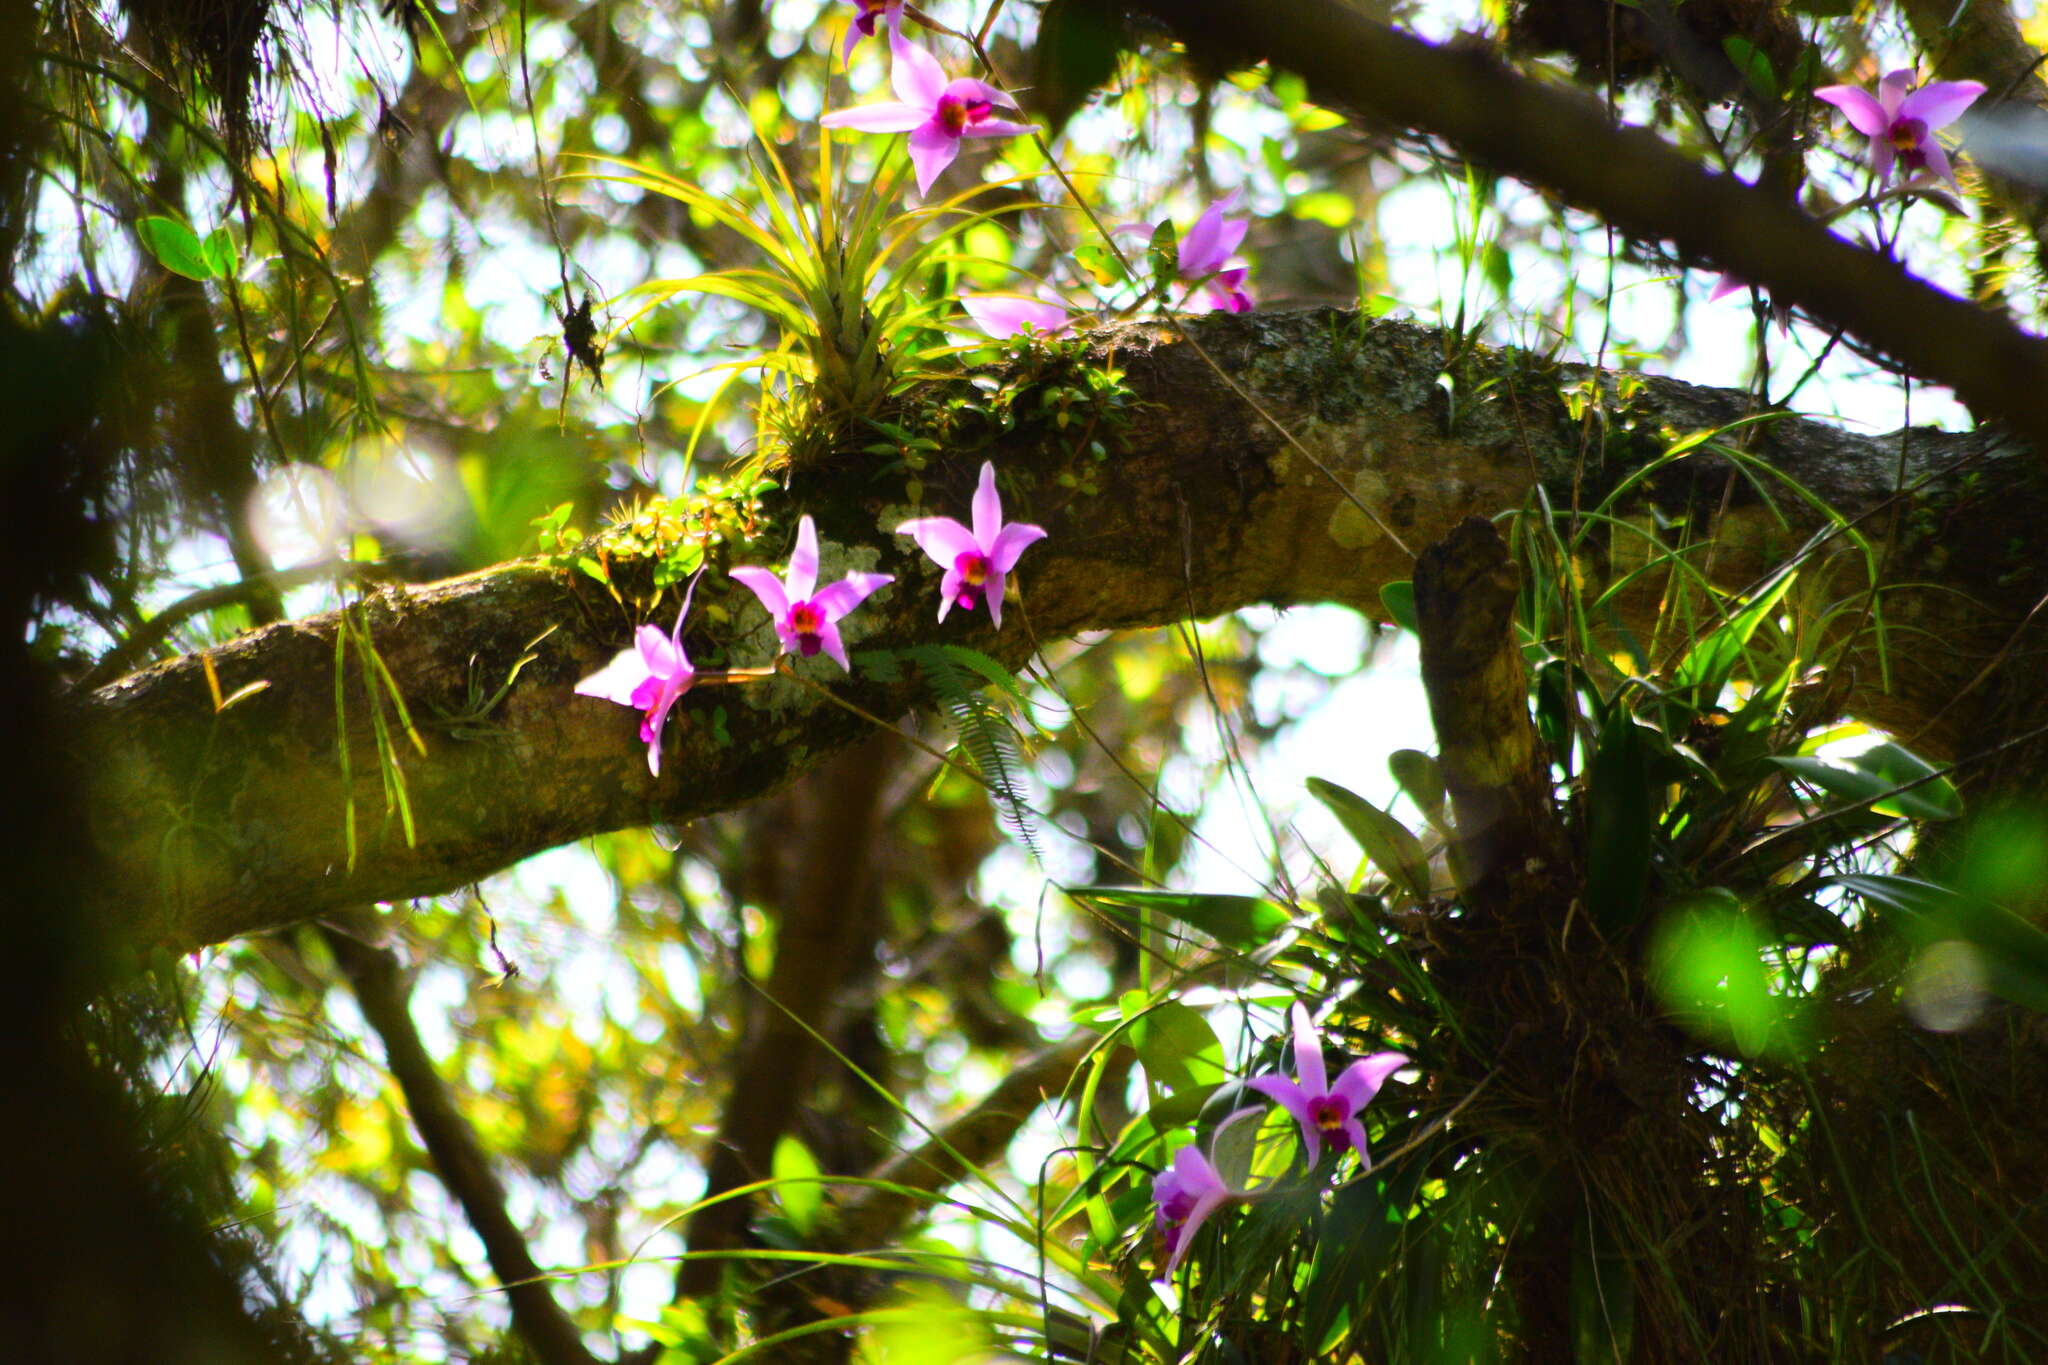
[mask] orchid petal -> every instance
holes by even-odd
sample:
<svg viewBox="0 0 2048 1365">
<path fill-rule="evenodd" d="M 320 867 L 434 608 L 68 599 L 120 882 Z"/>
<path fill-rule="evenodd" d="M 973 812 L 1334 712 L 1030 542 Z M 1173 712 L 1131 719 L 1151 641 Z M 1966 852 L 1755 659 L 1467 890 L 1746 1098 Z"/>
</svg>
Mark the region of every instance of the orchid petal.
<svg viewBox="0 0 2048 1365">
<path fill-rule="evenodd" d="M 1934 175 L 1954 185 L 1955 181 L 1953 169 L 1944 150 L 1930 134 L 1923 142 L 1921 149 L 1929 171 Z"/>
<path fill-rule="evenodd" d="M 644 719 L 640 735 L 649 743 L 649 766 L 651 774 L 658 777 L 660 773 L 660 754 L 662 729 L 674 704 L 689 687 L 694 678 L 694 673 L 687 671 L 672 679 L 666 680 L 656 706 Z"/>
<path fill-rule="evenodd" d="M 644 713 L 651 713 L 657 706 L 666 682 L 663 678 L 649 675 L 633 691 L 627 704 Z M 646 739 L 646 716 L 642 715 L 642 740 Z"/>
<path fill-rule="evenodd" d="M 769 569 L 756 566 L 743 566 L 729 570 L 729 575 L 750 589 L 770 615 L 779 622 L 785 617 L 791 604 L 781 580 Z"/>
<path fill-rule="evenodd" d="M 910 536 L 931 559 L 950 570 L 963 553 L 980 552 L 981 546 L 967 527 L 951 517 L 927 517 L 908 521 L 898 526 L 896 534 Z"/>
<path fill-rule="evenodd" d="M 1837 85 L 1815 90 L 1815 97 L 1832 104 L 1840 109 L 1855 129 L 1875 139 L 1887 137 L 1892 119 L 1887 110 L 1867 92 L 1855 86 Z"/>
<path fill-rule="evenodd" d="M 634 693 L 650 676 L 637 648 L 630 647 L 615 655 L 603 668 L 579 681 L 574 688 L 575 693 L 630 706 L 638 705 L 633 699 Z"/>
<path fill-rule="evenodd" d="M 1221 271 L 1208 282 L 1207 288 L 1217 309 L 1232 313 L 1250 312 L 1254 306 L 1248 291 L 1242 286 L 1249 271 L 1244 266 Z"/>
<path fill-rule="evenodd" d="M 845 128 L 874 133 L 899 133 L 912 131 L 931 121 L 930 109 L 894 102 L 878 102 L 826 113 L 820 120 L 821 126 L 829 128 Z"/>
<path fill-rule="evenodd" d="M 1986 87 L 1978 81 L 1934 81 L 1905 97 L 1899 109 L 1899 117 L 1920 120 L 1930 131 L 1954 122 L 1985 92 Z M 1932 143 L 1931 135 L 1926 141 Z"/>
<path fill-rule="evenodd" d="M 949 567 L 942 577 L 939 608 L 937 616 L 938 621 L 943 622 L 958 599 L 964 579 L 958 567 Z"/>
<path fill-rule="evenodd" d="M 957 158 L 960 138 L 934 121 L 928 120 L 911 131 L 909 141 L 909 153 L 913 165 L 920 194 L 928 193 L 932 183 Z"/>
<path fill-rule="evenodd" d="M 944 85 L 940 95 L 940 99 L 949 98 L 966 102 L 980 102 L 1015 109 L 1015 100 L 999 88 L 977 79 L 964 77 L 955 79 Z"/>
<path fill-rule="evenodd" d="M 1031 135 L 1037 131 L 1035 125 L 1005 120 L 990 119 L 967 126 L 961 133 L 962 138 L 984 138 Z"/>
<path fill-rule="evenodd" d="M 1748 287 L 1747 283 L 1733 275 L 1724 272 L 1718 279 L 1708 298 L 1708 302 L 1716 302 L 1734 293 L 1740 292 Z"/>
<path fill-rule="evenodd" d="M 842 636 L 837 626 L 828 620 L 821 625 L 817 633 L 821 651 L 839 665 L 843 671 L 850 672 L 850 665 Z"/>
<path fill-rule="evenodd" d="M 816 585 L 819 563 L 819 552 L 815 528 L 810 516 L 804 515 L 799 522 L 796 543 L 791 555 L 785 581 L 787 596 L 793 602 L 809 599 Z"/>
<path fill-rule="evenodd" d="M 1298 1002 L 1292 1006 L 1293 1043 L 1297 1079 L 1305 1091 L 1314 1098 L 1330 1094 L 1320 1038 L 1305 1007 Z"/>
<path fill-rule="evenodd" d="M 1192 1245 L 1194 1236 L 1210 1216 L 1230 1198 L 1229 1193 L 1220 1189 L 1199 1197 L 1183 1224 L 1176 1231 L 1176 1241 L 1165 1272 L 1171 1277 Z"/>
<path fill-rule="evenodd" d="M 1890 120 L 1896 119 L 1917 74 L 1913 68 L 1902 68 L 1886 73 L 1879 81 L 1877 87 L 1877 99 Z"/>
<path fill-rule="evenodd" d="M 1002 507 L 992 462 L 985 461 L 981 467 L 977 488 L 971 503 L 973 534 L 977 549 L 984 554 L 989 553 L 1002 527 Z"/>
<path fill-rule="evenodd" d="M 960 303 L 981 329 L 992 337 L 1003 338 L 1014 336 L 1028 327 L 1046 336 L 1056 335 L 1072 325 L 1072 314 L 1065 306 L 1020 296 L 961 294 Z"/>
<path fill-rule="evenodd" d="M 989 611 L 993 626 L 999 630 L 1001 626 L 1002 605 L 1006 594 L 1006 574 L 991 565 L 983 584 L 982 598 Z"/>
<path fill-rule="evenodd" d="M 636 631 L 635 642 L 647 672 L 652 676 L 666 678 L 688 669 L 688 661 L 677 642 L 653 625 L 643 625 Z"/>
<path fill-rule="evenodd" d="M 1234 191 L 1208 206 L 1189 230 L 1180 247 L 1181 274 L 1191 278 L 1210 274 L 1221 266 L 1242 240 L 1249 227 L 1249 220 L 1226 221 L 1223 215 L 1236 205 L 1242 191 Z"/>
<path fill-rule="evenodd" d="M 1014 566 L 1022 552 L 1031 545 L 1045 538 L 1048 534 L 1041 526 L 1025 523 L 1004 524 L 986 551 L 994 574 L 1007 574 Z"/>
<path fill-rule="evenodd" d="M 1349 1112 L 1355 1116 L 1375 1096 L 1387 1078 L 1409 1063 L 1409 1057 L 1397 1052 L 1381 1052 L 1355 1062 L 1342 1073 L 1329 1093 L 1347 1104 Z"/>
<path fill-rule="evenodd" d="M 832 623 L 844 617 L 874 592 L 894 581 L 893 575 L 868 573 L 854 573 L 820 590 L 809 599 L 813 607 L 820 611 L 826 623 Z"/>
<path fill-rule="evenodd" d="M 1346 1120 L 1341 1126 L 1349 1142 L 1351 1149 L 1356 1152 L 1360 1160 L 1362 1172 L 1370 1172 L 1372 1165 L 1367 1134 L 1361 1121 L 1355 1116 Z"/>
<path fill-rule="evenodd" d="M 899 22 L 891 27 L 892 85 L 899 98 L 907 104 L 921 106 L 929 116 L 949 84 L 940 63 L 927 50 L 904 37 Z"/>
<path fill-rule="evenodd" d="M 1894 165 L 1896 157 L 1895 148 L 1888 138 L 1873 138 L 1871 143 L 1873 167 L 1874 172 L 1880 180 L 1888 179 Z"/>
</svg>

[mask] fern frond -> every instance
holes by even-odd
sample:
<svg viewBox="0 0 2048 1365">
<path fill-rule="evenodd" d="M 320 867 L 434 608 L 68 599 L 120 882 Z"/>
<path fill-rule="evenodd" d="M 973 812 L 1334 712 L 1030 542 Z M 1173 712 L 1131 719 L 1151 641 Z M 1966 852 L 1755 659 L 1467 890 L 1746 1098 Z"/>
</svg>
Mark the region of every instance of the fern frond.
<svg viewBox="0 0 2048 1365">
<path fill-rule="evenodd" d="M 917 663 L 935 699 L 953 723 L 957 747 L 964 751 L 994 796 L 999 817 L 1038 862 L 1044 861 L 1035 823 L 1019 779 L 1024 764 L 1014 729 L 1002 706 L 981 689 L 984 682 L 993 683 L 1020 700 L 1025 697 L 1020 682 L 1000 664 L 987 656 L 955 646 L 924 645 L 903 652 Z"/>
</svg>

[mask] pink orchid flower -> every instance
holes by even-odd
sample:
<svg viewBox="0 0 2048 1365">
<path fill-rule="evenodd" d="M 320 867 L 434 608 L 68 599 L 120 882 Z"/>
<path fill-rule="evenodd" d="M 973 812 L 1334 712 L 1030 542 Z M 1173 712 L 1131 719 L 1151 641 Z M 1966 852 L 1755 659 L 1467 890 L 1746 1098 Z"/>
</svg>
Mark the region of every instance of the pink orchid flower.
<svg viewBox="0 0 2048 1365">
<path fill-rule="evenodd" d="M 809 658 L 822 651 L 845 671 L 851 671 L 844 644 L 836 623 L 876 591 L 894 581 L 892 574 L 853 573 L 815 593 L 819 564 L 819 553 L 813 521 L 807 514 L 800 519 L 796 542 L 785 579 L 778 579 L 770 569 L 756 567 L 735 567 L 729 573 L 752 591 L 772 617 L 782 650 Z"/>
<path fill-rule="evenodd" d="M 947 517 L 918 518 L 899 525 L 896 533 L 911 536 L 929 557 L 945 568 L 938 618 L 942 622 L 955 604 L 967 610 L 986 602 L 994 625 L 999 629 L 1007 576 L 1024 550 L 1048 534 L 1038 525 L 1004 522 L 992 462 L 983 462 L 978 487 L 972 501 L 973 528 Z"/>
<path fill-rule="evenodd" d="M 648 767 L 657 778 L 660 773 L 662 727 L 675 702 L 692 687 L 697 675 L 679 639 L 695 585 L 694 580 L 679 613 L 673 634 L 664 635 L 656 625 L 642 625 L 636 632 L 634 645 L 616 655 L 603 669 L 580 680 L 574 688 L 575 693 L 629 706 L 643 713 L 640 738 L 648 744 Z"/>
<path fill-rule="evenodd" d="M 842 60 L 849 60 L 853 50 L 862 38 L 874 36 L 877 20 L 885 19 L 890 23 L 892 32 L 901 27 L 901 12 L 904 0 L 852 0 L 856 7 L 857 12 L 850 22 L 842 51 Z"/>
<path fill-rule="evenodd" d="M 1255 304 L 1244 286 L 1248 271 L 1243 265 L 1229 266 L 1230 259 L 1248 233 L 1249 219 L 1224 217 L 1240 199 L 1242 190 L 1235 190 L 1206 208 L 1179 244 L 1178 273 L 1185 281 L 1202 284 L 1202 294 L 1190 296 L 1182 305 L 1194 311 L 1249 312 Z M 1115 233 L 1139 235 L 1149 239 L 1156 230 L 1156 224 L 1141 222 L 1118 226 Z"/>
<path fill-rule="evenodd" d="M 1912 90 L 1913 70 L 1891 71 L 1880 80 L 1876 97 L 1858 87 L 1839 85 L 1818 89 L 1815 96 L 1840 108 L 1855 129 L 1869 137 L 1873 164 L 1879 179 L 1889 179 L 1895 161 L 1905 168 L 1907 180 L 1927 171 L 1954 184 L 1954 175 L 1946 154 L 1932 133 L 1956 120 L 1987 88 L 1978 81 L 1934 81 Z"/>
<path fill-rule="evenodd" d="M 1179 1148 L 1169 1168 L 1154 1176 L 1155 1225 L 1168 1255 L 1164 1271 L 1169 1278 L 1173 1275 L 1203 1223 L 1220 1208 L 1240 1196 L 1223 1179 L 1208 1158 L 1194 1145 Z"/>
<path fill-rule="evenodd" d="M 1388 1078 L 1410 1060 L 1403 1053 L 1381 1052 L 1351 1064 L 1333 1085 L 1328 1083 L 1320 1038 L 1305 1007 L 1297 1002 L 1292 1008 L 1296 1081 L 1277 1073 L 1252 1079 L 1248 1085 L 1281 1105 L 1300 1125 L 1309 1166 L 1317 1164 L 1325 1139 L 1336 1150 L 1356 1150 L 1365 1169 L 1371 1166 L 1365 1131 L 1358 1115 Z"/>
<path fill-rule="evenodd" d="M 890 34 L 893 55 L 892 83 L 900 101 L 875 103 L 827 113 L 821 120 L 822 126 L 882 133 L 909 132 L 910 154 L 921 195 L 957 156 L 961 139 L 1029 135 L 1033 125 L 994 118 L 995 106 L 1014 108 L 1014 101 L 993 86 L 968 77 L 948 81 L 938 61 L 924 49 L 901 38 L 900 25 Z"/>
<path fill-rule="evenodd" d="M 1064 305 L 1017 295 L 993 294 L 980 295 L 963 293 L 959 297 L 961 305 L 983 332 L 998 339 L 1009 338 L 1028 329 L 1046 337 L 1056 336 L 1074 326 L 1074 313 Z"/>
</svg>

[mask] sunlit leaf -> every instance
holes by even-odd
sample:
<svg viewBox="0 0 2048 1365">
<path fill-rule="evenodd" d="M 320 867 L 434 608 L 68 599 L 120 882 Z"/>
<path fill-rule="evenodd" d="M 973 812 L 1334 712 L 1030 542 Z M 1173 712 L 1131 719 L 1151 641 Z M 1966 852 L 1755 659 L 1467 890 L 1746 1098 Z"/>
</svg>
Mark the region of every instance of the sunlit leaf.
<svg viewBox="0 0 2048 1365">
<path fill-rule="evenodd" d="M 1193 927 L 1228 948 L 1249 953 L 1267 945 L 1292 921 L 1288 908 L 1265 898 L 1228 894 L 1211 894 L 1104 887 L 1071 888 L 1068 894 L 1133 925 L 1146 925 L 1148 915 L 1164 915 Z"/>
<path fill-rule="evenodd" d="M 196 234 L 183 221 L 163 216 L 149 216 L 136 224 L 137 233 L 144 246 L 165 269 L 190 279 L 204 281 L 214 278 L 218 273 Z"/>
<path fill-rule="evenodd" d="M 1419 840 L 1397 819 L 1340 785 L 1313 776 L 1306 781 L 1310 792 L 1335 814 L 1377 868 L 1392 881 L 1418 900 L 1428 899 L 1431 889 L 1428 857 Z"/>
</svg>

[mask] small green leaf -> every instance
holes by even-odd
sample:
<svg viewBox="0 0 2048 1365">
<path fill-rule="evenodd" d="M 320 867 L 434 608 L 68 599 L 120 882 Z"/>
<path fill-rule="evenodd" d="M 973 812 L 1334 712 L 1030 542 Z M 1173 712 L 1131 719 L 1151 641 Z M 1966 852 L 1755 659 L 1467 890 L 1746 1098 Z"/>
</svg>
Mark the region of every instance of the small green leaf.
<svg viewBox="0 0 2048 1365">
<path fill-rule="evenodd" d="M 1432 755 L 1416 749 L 1399 749 L 1390 754 L 1388 761 L 1390 771 L 1403 790 L 1434 828 L 1442 829 L 1446 790 L 1440 766 Z"/>
<path fill-rule="evenodd" d="M 1178 276 L 1179 266 L 1177 233 L 1172 221 L 1163 221 L 1154 229 L 1148 245 L 1148 255 L 1152 266 L 1154 289 L 1164 293 Z"/>
<path fill-rule="evenodd" d="M 1737 71 L 1741 73 L 1755 94 L 1765 101 L 1776 102 L 1780 95 L 1775 73 L 1767 56 L 1753 44 L 1738 36 L 1731 35 L 1723 39 L 1724 50 Z"/>
<path fill-rule="evenodd" d="M 1731 1042 L 1743 1055 L 1795 1056 L 1804 1049 L 1807 1029 L 1803 1002 L 1774 993 L 1764 957 L 1772 949 L 1734 894 L 1722 888 L 1711 888 L 1664 918 L 1652 951 L 1653 977 L 1666 1008 L 1700 1033 L 1719 1042 Z"/>
<path fill-rule="evenodd" d="M 1247 953 L 1265 946 L 1290 924 L 1292 917 L 1287 908 L 1274 901 L 1251 896 L 1101 887 L 1071 889 L 1069 895 L 1130 924 L 1143 925 L 1148 913 L 1161 914 L 1188 924 L 1228 948 Z"/>
<path fill-rule="evenodd" d="M 772 1156 L 771 1173 L 775 1180 L 786 1183 L 775 1185 L 776 1196 L 790 1222 L 800 1234 L 808 1236 L 816 1221 L 822 1202 L 821 1168 L 806 1146 L 794 1136 L 785 1134 L 776 1143 Z"/>
<path fill-rule="evenodd" d="M 1656 822 L 1656 810 L 1651 791 L 1650 759 L 1653 739 L 1622 705 L 1614 705 L 1603 728 L 1588 772 L 1586 908 L 1603 933 L 1614 936 L 1627 932 L 1640 917 L 1648 886 Z"/>
<path fill-rule="evenodd" d="M 208 235 L 202 246 L 202 255 L 214 278 L 227 279 L 234 275 L 238 262 L 238 252 L 229 229 L 223 225 Z"/>
<path fill-rule="evenodd" d="M 1431 891 L 1428 858 L 1419 840 L 1398 820 L 1344 787 L 1313 776 L 1306 782 L 1311 793 L 1331 810 L 1382 873 L 1417 900 L 1427 900 Z"/>
<path fill-rule="evenodd" d="M 137 223 L 137 233 L 144 246 L 167 270 L 190 279 L 203 281 L 213 278 L 216 273 L 199 239 L 192 229 L 177 219 L 161 216 L 149 216 Z"/>
<path fill-rule="evenodd" d="M 1124 278 L 1127 273 L 1120 257 L 1103 242 L 1088 241 L 1077 246 L 1071 255 L 1084 268 L 1099 286 L 1109 286 Z"/>
<path fill-rule="evenodd" d="M 1693 644 L 1673 675 L 1673 689 L 1695 687 L 1701 704 L 1714 703 L 1742 657 L 1755 630 L 1774 612 L 1797 577 L 1796 570 L 1783 570 L 1755 599 Z"/>
<path fill-rule="evenodd" d="M 1924 947 L 1947 938 L 1961 940 L 1979 950 L 1988 988 L 2002 997 L 2032 1010 L 2048 1012 L 2048 932 L 2009 910 L 1979 897 L 1964 895 L 1941 885 L 1900 876 L 1861 874 L 1836 877 L 1832 883 L 1896 918 L 1907 935 Z"/>
<path fill-rule="evenodd" d="M 1511 259 L 1507 251 L 1497 242 L 1487 242 L 1482 250 L 1480 263 L 1483 275 L 1501 299 L 1505 300 L 1510 296 L 1514 273 Z"/>
<path fill-rule="evenodd" d="M 1856 766 L 1849 768 L 1815 756 L 1772 756 L 1767 760 L 1853 807 L 1868 804 L 1874 812 L 1891 817 L 1924 820 L 1950 820 L 1962 814 L 1961 799 L 1952 784 L 1924 760 L 1895 744 L 1883 744 L 1849 761 Z M 1893 789 L 1915 781 L 1921 784 L 1903 792 Z"/>
<path fill-rule="evenodd" d="M 1412 632 L 1418 632 L 1413 583 L 1409 579 L 1384 584 L 1380 590 L 1381 601 L 1389 617 L 1398 625 Z"/>
<path fill-rule="evenodd" d="M 1958 818 L 1963 812 L 1960 794 L 1949 779 L 1925 759 L 1894 743 L 1885 742 L 1848 759 L 1852 766 L 1879 779 L 1889 788 L 1918 783 L 1909 790 L 1873 803 L 1873 809 L 1881 814 L 1927 820 L 1944 820 Z"/>
<path fill-rule="evenodd" d="M 1178 1001 L 1168 1000 L 1143 1010 L 1131 1023 L 1128 1035 L 1150 1080 L 1176 1097 L 1197 1096 L 1197 1102 L 1226 1077 L 1222 1049 L 1211 1027 L 1198 1011 Z"/>
</svg>

